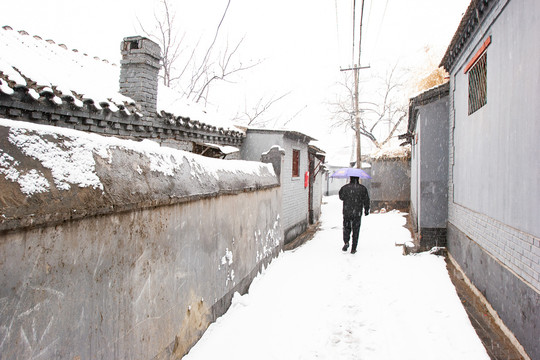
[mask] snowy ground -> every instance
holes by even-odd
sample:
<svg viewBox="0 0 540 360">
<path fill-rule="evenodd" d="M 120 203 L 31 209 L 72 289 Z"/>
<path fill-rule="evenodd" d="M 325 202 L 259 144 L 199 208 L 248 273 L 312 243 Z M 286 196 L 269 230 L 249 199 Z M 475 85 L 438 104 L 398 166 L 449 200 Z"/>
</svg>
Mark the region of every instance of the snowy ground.
<svg viewBox="0 0 540 360">
<path fill-rule="evenodd" d="M 410 240 L 409 232 L 403 227 L 405 220 L 402 213 L 372 214 L 363 218 L 358 251 L 355 255 L 341 251 L 341 203 L 336 196 L 324 198 L 321 228 L 312 240 L 295 250 L 283 253 L 261 274 L 254 281 L 247 295 L 236 294 L 228 312 L 213 324 L 184 360 L 207 359 L 361 359 L 378 360 L 431 359 L 489 360 L 488 356 L 470 323 L 447 273 L 444 258 L 425 253 L 413 256 L 403 256 L 401 248 L 394 245 Z"/>
</svg>

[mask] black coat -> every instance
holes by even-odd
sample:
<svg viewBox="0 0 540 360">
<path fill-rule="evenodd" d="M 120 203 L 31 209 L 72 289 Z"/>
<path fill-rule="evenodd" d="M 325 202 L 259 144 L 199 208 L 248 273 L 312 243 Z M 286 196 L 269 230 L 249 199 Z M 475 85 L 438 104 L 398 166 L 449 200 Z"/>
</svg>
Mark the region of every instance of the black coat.
<svg viewBox="0 0 540 360">
<path fill-rule="evenodd" d="M 339 193 L 339 197 L 343 202 L 343 213 L 344 217 L 355 217 L 362 216 L 363 208 L 366 214 L 369 212 L 370 206 L 370 199 L 368 193 L 367 188 L 361 184 L 357 182 L 351 182 L 340 189 Z"/>
</svg>

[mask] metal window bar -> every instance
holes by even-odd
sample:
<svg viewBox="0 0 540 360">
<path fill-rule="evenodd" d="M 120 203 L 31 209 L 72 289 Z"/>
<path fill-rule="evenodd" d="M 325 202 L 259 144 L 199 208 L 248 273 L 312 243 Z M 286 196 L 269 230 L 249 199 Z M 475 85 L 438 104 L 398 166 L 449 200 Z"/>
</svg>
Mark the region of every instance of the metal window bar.
<svg viewBox="0 0 540 360">
<path fill-rule="evenodd" d="M 478 60 L 474 66 L 469 70 L 469 94 L 468 113 L 469 115 L 473 113 L 479 109 L 487 103 L 487 57 L 485 52 Z"/>
</svg>

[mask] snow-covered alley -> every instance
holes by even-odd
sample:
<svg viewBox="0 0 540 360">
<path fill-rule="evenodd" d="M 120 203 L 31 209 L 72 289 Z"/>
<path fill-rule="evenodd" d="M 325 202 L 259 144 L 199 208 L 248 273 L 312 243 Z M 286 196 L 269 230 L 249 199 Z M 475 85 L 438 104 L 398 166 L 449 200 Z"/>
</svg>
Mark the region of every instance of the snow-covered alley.
<svg viewBox="0 0 540 360">
<path fill-rule="evenodd" d="M 337 196 L 323 198 L 321 227 L 312 240 L 295 250 L 284 252 L 267 267 L 254 281 L 247 295 L 236 294 L 228 312 L 209 327 L 204 336 L 184 358 L 188 360 L 217 358 L 222 359 L 414 359 L 489 359 L 464 310 L 448 275 L 444 258 L 426 253 L 403 257 L 400 245 L 410 239 L 403 214 L 395 211 L 363 217 L 358 250 L 354 255 L 342 251 L 341 203 Z"/>
</svg>

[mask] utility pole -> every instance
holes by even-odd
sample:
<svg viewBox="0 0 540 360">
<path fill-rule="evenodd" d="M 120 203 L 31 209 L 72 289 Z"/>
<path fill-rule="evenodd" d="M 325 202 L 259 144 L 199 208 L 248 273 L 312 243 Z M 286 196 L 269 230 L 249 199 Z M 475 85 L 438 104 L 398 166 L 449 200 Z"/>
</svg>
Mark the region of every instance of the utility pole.
<svg viewBox="0 0 540 360">
<path fill-rule="evenodd" d="M 360 123 L 359 100 L 359 70 L 369 68 L 369 66 L 361 67 L 361 50 L 362 28 L 362 24 L 364 4 L 364 0 L 362 0 L 361 7 L 359 34 L 358 64 L 346 69 L 342 69 L 339 71 L 354 71 L 354 80 L 355 86 L 353 103 L 355 120 L 356 151 L 356 168 L 361 168 L 361 140 Z M 353 17 L 353 50 L 352 59 L 354 64 L 354 35 L 355 11 L 356 0 L 354 0 Z"/>
</svg>

